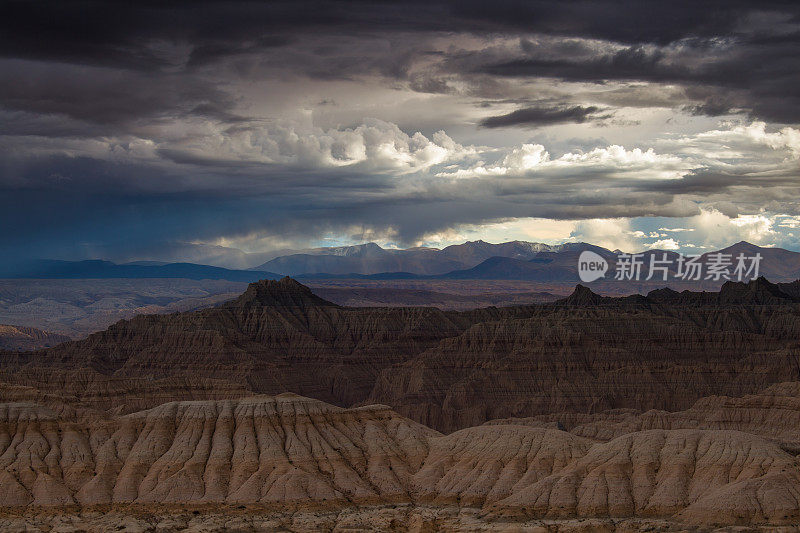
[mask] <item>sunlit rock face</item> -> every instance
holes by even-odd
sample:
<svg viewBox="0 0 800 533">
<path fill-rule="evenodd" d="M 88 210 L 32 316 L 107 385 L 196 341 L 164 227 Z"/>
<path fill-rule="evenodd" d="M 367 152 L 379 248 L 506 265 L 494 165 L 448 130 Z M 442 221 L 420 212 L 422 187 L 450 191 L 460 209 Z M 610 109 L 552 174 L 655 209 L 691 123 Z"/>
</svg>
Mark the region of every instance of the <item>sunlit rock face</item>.
<svg viewBox="0 0 800 533">
<path fill-rule="evenodd" d="M 507 521 L 569 520 L 601 517 L 666 520 L 672 524 L 781 524 L 800 519 L 800 480 L 798 459 L 774 440 L 749 431 L 710 429 L 659 429 L 629 432 L 602 443 L 563 431 L 504 422 L 476 427 L 445 435 L 421 425 L 377 404 L 348 410 L 288 393 L 274 397 L 256 396 L 233 400 L 169 402 L 148 410 L 122 415 L 80 409 L 56 411 L 34 402 L 0 404 L 0 486 L 4 508 L 35 508 L 46 513 L 48 508 L 91 508 L 96 505 L 167 509 L 193 504 L 212 514 L 243 505 L 278 520 L 281 508 L 320 514 L 336 509 L 368 514 L 367 508 L 429 509 L 435 519 L 455 520 L 459 508 L 483 510 L 472 518 L 490 529 L 507 527 Z M 784 407 L 767 402 L 774 390 L 760 395 L 765 411 L 763 430 L 775 433 L 777 424 L 768 422 Z"/>
</svg>

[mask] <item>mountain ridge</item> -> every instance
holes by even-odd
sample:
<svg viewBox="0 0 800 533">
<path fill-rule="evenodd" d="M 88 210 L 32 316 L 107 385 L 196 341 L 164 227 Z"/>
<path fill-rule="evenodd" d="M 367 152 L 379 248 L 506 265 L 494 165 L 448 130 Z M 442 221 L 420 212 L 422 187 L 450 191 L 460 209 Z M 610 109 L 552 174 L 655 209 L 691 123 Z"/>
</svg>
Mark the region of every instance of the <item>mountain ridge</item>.
<svg viewBox="0 0 800 533">
<path fill-rule="evenodd" d="M 312 254 L 303 253 L 276 257 L 263 265 L 247 270 L 235 270 L 191 263 L 162 263 L 147 261 L 119 264 L 98 260 L 72 262 L 68 261 L 44 260 L 29 264 L 26 269 L 0 274 L 14 278 L 54 279 L 121 278 L 161 278 L 216 279 L 251 282 L 265 278 L 278 279 L 286 275 L 306 280 L 346 279 L 369 280 L 512 280 L 549 283 L 562 282 L 579 282 L 578 259 L 582 251 L 592 251 L 605 259 L 609 265 L 607 276 L 593 283 L 617 283 L 614 278 L 618 252 L 587 243 L 569 243 L 554 245 L 516 241 L 494 244 L 478 240 L 439 249 L 432 248 L 384 249 L 374 243 L 353 246 L 314 249 Z M 779 248 L 761 247 L 742 241 L 717 251 L 704 252 L 698 262 L 707 266 L 716 254 L 723 254 L 733 263 L 740 254 L 750 257 L 760 254 L 762 258 L 759 273 L 774 281 L 787 282 L 800 278 L 800 253 Z M 642 275 L 639 281 L 645 282 L 650 261 L 666 258 L 670 261 L 668 272 L 671 282 L 677 283 L 677 252 L 657 249 L 641 251 Z M 707 280 L 704 276 L 699 280 L 688 280 L 697 287 Z M 718 287 L 726 280 L 720 279 L 709 282 Z"/>
<path fill-rule="evenodd" d="M 278 272 L 288 275 L 374 275 L 392 273 L 405 273 L 422 276 L 436 276 L 471 268 L 493 257 L 504 257 L 529 260 L 542 253 L 556 253 L 590 245 L 583 243 L 570 243 L 555 245 L 522 241 L 511 241 L 495 244 L 478 239 L 440 249 L 423 247 L 404 249 L 385 249 L 374 243 L 343 247 L 314 249 L 312 253 L 300 253 L 277 257 L 255 268 Z"/>
<path fill-rule="evenodd" d="M 460 267 L 435 273 L 405 268 L 414 265 L 413 261 L 370 264 L 366 262 L 343 262 L 333 256 L 327 256 L 320 252 L 309 262 L 292 263 L 294 256 L 285 256 L 275 259 L 273 264 L 265 263 L 262 267 L 276 267 L 275 271 L 305 279 L 366 279 L 381 280 L 400 279 L 441 280 L 455 279 L 490 279 L 550 282 L 579 280 L 577 269 L 580 253 L 587 250 L 598 254 L 609 262 L 609 272 L 603 282 L 612 282 L 618 253 L 589 243 L 567 243 L 555 246 L 519 241 L 496 244 L 473 241 L 441 249 L 437 252 L 449 260 L 456 258 L 462 263 Z M 800 278 L 800 253 L 778 248 L 761 247 L 742 241 L 726 248 L 701 254 L 699 262 L 704 265 L 710 262 L 712 254 L 727 254 L 734 263 L 739 253 L 748 257 L 761 254 L 760 272 L 770 279 L 787 282 Z M 670 250 L 651 249 L 641 252 L 643 269 L 646 274 L 651 257 L 659 261 L 665 254 L 670 262 L 669 274 L 675 276 L 678 253 Z M 430 261 L 438 253 L 426 248 L 426 256 L 418 261 Z M 402 255 L 405 250 L 383 250 L 390 257 Z"/>
<path fill-rule="evenodd" d="M 10 279 L 61 279 L 162 278 L 202 279 L 252 282 L 263 278 L 279 279 L 280 275 L 268 271 L 235 270 L 214 266 L 191 263 L 178 263 L 138 262 L 119 264 L 103 260 L 68 261 L 54 260 L 38 260 L 12 270 L 0 271 L 0 276 Z"/>
<path fill-rule="evenodd" d="M 173 399 L 208 398 L 213 380 L 219 390 L 269 394 L 292 392 L 342 406 L 378 403 L 391 406 L 403 415 L 440 430 L 451 431 L 496 418 L 533 415 L 567 409 L 578 412 L 624 407 L 684 409 L 699 396 L 718 394 L 746 394 L 797 374 L 793 340 L 800 331 L 800 302 L 792 292 L 765 280 L 728 284 L 719 292 L 664 291 L 619 298 L 599 297 L 589 287 L 579 286 L 573 295 L 559 302 L 455 312 L 428 307 L 342 307 L 320 298 L 292 278 L 255 282 L 237 299 L 208 309 L 164 315 L 139 315 L 81 340 L 34 352 L 0 353 L 0 382 L 73 395 L 89 406 L 135 410 L 147 407 L 170 393 Z M 681 353 L 680 358 L 665 358 L 665 354 Z M 686 368 L 694 369 L 687 379 Z"/>
</svg>

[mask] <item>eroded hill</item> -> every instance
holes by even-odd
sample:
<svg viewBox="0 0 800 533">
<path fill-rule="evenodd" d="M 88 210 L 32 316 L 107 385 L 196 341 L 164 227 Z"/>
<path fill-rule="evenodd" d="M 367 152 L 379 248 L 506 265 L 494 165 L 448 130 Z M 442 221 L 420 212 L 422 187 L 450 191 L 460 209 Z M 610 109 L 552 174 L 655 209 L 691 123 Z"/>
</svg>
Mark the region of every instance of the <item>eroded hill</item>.
<svg viewBox="0 0 800 533">
<path fill-rule="evenodd" d="M 52 333 L 35 328 L 29 327 L 0 324 L 0 349 L 11 350 L 29 350 L 53 346 L 66 341 L 71 340 L 66 336 Z"/>
<path fill-rule="evenodd" d="M 735 421 L 728 429 L 637 429 L 602 442 L 561 430 L 506 422 L 475 427 L 444 435 L 376 404 L 348 410 L 296 395 L 257 396 L 233 400 L 173 402 L 122 416 L 75 407 L 49 408 L 46 400 L 0 404 L 0 487 L 4 510 L 0 527 L 52 527 L 56 516 L 86 529 L 102 530 L 108 516 L 117 516 L 117 524 L 135 523 L 140 530 L 175 531 L 200 527 L 205 517 L 205 529 L 224 530 L 224 522 L 212 528 L 220 513 L 242 530 L 288 529 L 310 531 L 357 524 L 379 530 L 415 530 L 415 522 L 434 530 L 507 529 L 513 525 L 568 530 L 587 518 L 601 521 L 585 523 L 608 529 L 625 523 L 630 530 L 645 526 L 669 530 L 691 526 L 705 529 L 717 524 L 792 525 L 800 518 L 800 462 L 787 448 L 800 446 L 796 433 L 782 444 L 770 436 L 780 433 L 782 412 L 795 420 L 800 416 L 796 382 L 749 398 L 763 407 L 757 416 L 731 398 Z M 794 402 L 775 403 L 780 394 Z"/>
<path fill-rule="evenodd" d="M 553 304 L 447 312 L 432 308 L 347 308 L 325 301 L 292 279 L 254 283 L 237 300 L 213 308 L 169 315 L 145 315 L 122 321 L 99 333 L 43 351 L 2 354 L 0 382 L 71 397 L 87 406 L 129 413 L 173 400 L 234 398 L 254 394 L 296 393 L 345 407 L 369 403 L 383 403 L 418 422 L 448 432 L 498 418 L 527 417 L 561 412 L 588 413 L 620 408 L 684 410 L 700 397 L 720 394 L 738 396 L 756 392 L 776 382 L 800 378 L 800 306 L 791 285 L 774 285 L 763 279 L 744 284 L 728 283 L 717 293 L 655 291 L 646 297 L 604 298 L 580 286 L 572 296 Z"/>
</svg>

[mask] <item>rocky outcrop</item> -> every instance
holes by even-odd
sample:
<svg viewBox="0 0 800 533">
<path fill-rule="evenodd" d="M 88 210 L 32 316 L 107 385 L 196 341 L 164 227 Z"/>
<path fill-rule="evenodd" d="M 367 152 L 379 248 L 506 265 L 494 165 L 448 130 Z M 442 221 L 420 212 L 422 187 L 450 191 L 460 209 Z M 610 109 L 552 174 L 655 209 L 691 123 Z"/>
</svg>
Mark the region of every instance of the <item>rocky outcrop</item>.
<svg viewBox="0 0 800 533">
<path fill-rule="evenodd" d="M 353 405 L 367 398 L 379 370 L 433 346 L 442 338 L 459 334 L 467 320 L 463 316 L 430 308 L 343 308 L 319 298 L 294 280 L 287 278 L 279 281 L 264 281 L 253 284 L 236 300 L 212 309 L 166 315 L 142 315 L 116 324 L 81 341 L 69 342 L 52 351 L 0 355 L 0 380 L 81 396 L 93 405 L 105 408 L 107 400 L 89 393 L 97 387 L 113 389 L 119 382 L 123 388 L 135 381 L 141 398 L 148 397 L 150 382 L 167 379 L 190 380 L 221 380 L 254 393 L 278 394 L 287 391 L 303 394 L 341 405 Z M 157 396 L 148 406 L 137 403 L 136 408 L 152 407 L 164 401 L 163 396 Z"/>
<path fill-rule="evenodd" d="M 658 289 L 648 293 L 648 299 L 659 303 L 691 305 L 731 305 L 735 306 L 748 305 L 762 306 L 767 305 L 779 305 L 800 302 L 800 298 L 796 293 L 796 283 L 783 283 L 773 284 L 763 276 L 745 283 L 741 282 L 726 281 L 720 288 L 718 292 L 694 292 L 687 290 L 680 292 L 668 288 Z"/>
<path fill-rule="evenodd" d="M 557 305 L 578 306 L 588 306 L 600 304 L 604 301 L 603 297 L 594 293 L 588 287 L 578 284 L 572 294 L 566 298 L 558 300 L 556 303 Z"/>
</svg>

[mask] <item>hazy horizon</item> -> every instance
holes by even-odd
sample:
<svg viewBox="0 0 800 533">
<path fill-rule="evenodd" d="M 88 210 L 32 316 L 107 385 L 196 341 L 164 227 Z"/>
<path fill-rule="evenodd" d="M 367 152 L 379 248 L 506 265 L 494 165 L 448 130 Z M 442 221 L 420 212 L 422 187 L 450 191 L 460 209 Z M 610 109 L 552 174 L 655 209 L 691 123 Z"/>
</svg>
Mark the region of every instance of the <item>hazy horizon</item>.
<svg viewBox="0 0 800 533">
<path fill-rule="evenodd" d="M 430 250 L 441 251 L 449 247 L 483 243 L 494 246 L 515 243 L 534 245 L 544 245 L 558 251 L 559 246 L 574 244 L 584 244 L 592 246 L 600 246 L 590 242 L 580 241 L 567 241 L 553 244 L 521 240 L 491 242 L 479 239 L 474 241 L 469 241 L 437 247 L 431 246 L 402 248 L 382 246 L 378 243 L 371 242 L 348 245 L 335 245 L 301 249 L 284 249 L 268 252 L 245 254 L 237 254 L 235 258 L 223 255 L 218 258 L 211 257 L 209 261 L 205 263 L 180 259 L 170 260 L 162 260 L 154 258 L 146 258 L 117 262 L 104 257 L 93 257 L 75 260 L 46 257 L 35 258 L 31 261 L 64 261 L 68 262 L 91 261 L 106 261 L 120 265 L 162 265 L 178 263 L 198 264 L 235 270 L 245 269 L 254 269 L 274 259 L 295 255 L 317 254 L 326 255 L 327 250 L 343 250 L 374 245 L 378 246 L 384 251 L 404 252 L 422 248 Z M 800 251 L 769 244 L 756 245 L 747 241 L 732 242 L 719 247 L 697 247 L 683 255 L 701 255 L 743 244 L 757 246 L 763 248 L 778 248 L 800 253 Z M 685 253 L 681 250 L 672 250 L 668 248 L 647 247 L 627 249 L 606 249 L 612 252 L 635 254 L 657 251 L 664 251 Z"/>
</svg>

